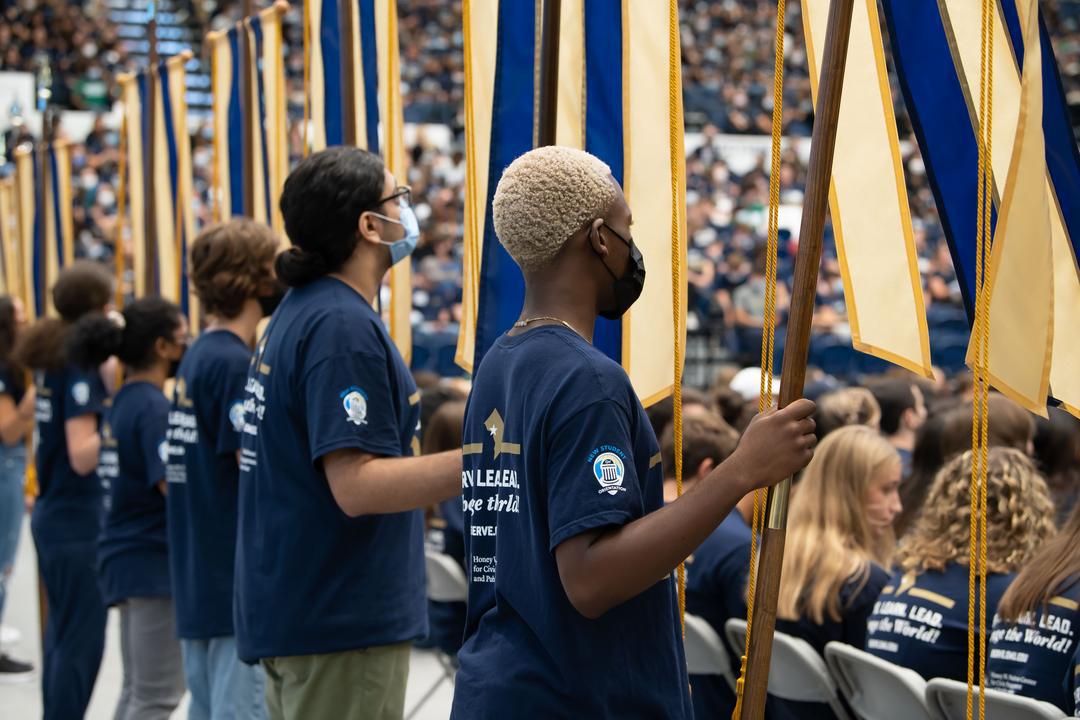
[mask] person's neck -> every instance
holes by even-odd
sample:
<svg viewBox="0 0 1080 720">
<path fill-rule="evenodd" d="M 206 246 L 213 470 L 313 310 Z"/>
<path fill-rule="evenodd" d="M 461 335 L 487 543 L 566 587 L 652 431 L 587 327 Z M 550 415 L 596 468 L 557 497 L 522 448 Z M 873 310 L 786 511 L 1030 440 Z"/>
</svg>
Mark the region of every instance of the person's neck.
<svg viewBox="0 0 1080 720">
<path fill-rule="evenodd" d="M 534 278 L 526 285 L 526 293 L 520 317 L 521 320 L 544 318 L 553 318 L 566 323 L 588 342 L 592 343 L 596 320 L 598 315 L 594 299 L 584 297 L 583 293 L 568 283 L 547 281 L 542 278 Z"/>
<path fill-rule="evenodd" d="M 895 434 L 889 437 L 889 440 L 893 446 L 901 450 L 909 451 L 913 451 L 915 443 L 915 433 L 911 431 L 902 429 Z"/>
<path fill-rule="evenodd" d="M 752 526 L 753 521 L 754 499 L 754 493 L 749 493 L 742 498 L 736 505 L 735 509 L 742 517 L 746 524 Z"/>
<path fill-rule="evenodd" d="M 153 385 L 160 390 L 164 387 L 164 384 L 168 377 L 168 366 L 162 363 L 158 363 L 148 368 L 130 371 L 125 380 L 125 385 L 141 382 L 145 382 Z"/>
<path fill-rule="evenodd" d="M 329 275 L 343 282 L 352 288 L 367 300 L 370 305 L 375 306 L 383 279 L 390 266 L 377 258 L 375 253 L 363 252 L 355 252 L 338 272 Z"/>
<path fill-rule="evenodd" d="M 254 347 L 255 343 L 257 327 L 262 318 L 262 312 L 261 307 L 257 301 L 250 298 L 236 317 L 230 319 L 214 317 L 208 325 L 206 330 L 222 330 L 230 332 L 237 336 L 249 347 Z"/>
</svg>

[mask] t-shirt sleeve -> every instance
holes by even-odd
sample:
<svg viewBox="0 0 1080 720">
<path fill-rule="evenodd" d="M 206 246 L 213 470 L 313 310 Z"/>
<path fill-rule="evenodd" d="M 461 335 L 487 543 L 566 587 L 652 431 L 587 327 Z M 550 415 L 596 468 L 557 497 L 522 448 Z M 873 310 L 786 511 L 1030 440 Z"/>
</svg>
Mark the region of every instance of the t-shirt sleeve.
<svg viewBox="0 0 1080 720">
<path fill-rule="evenodd" d="M 844 642 L 854 647 L 861 648 L 865 647 L 867 636 L 867 625 L 875 603 L 884 587 L 888 584 L 890 576 L 885 570 L 875 564 L 871 563 L 868 578 L 858 594 L 853 597 L 844 612 L 843 627 Z"/>
<path fill-rule="evenodd" d="M 216 452 L 220 455 L 231 455 L 240 449 L 244 422 L 244 409 L 245 389 L 248 371 L 248 363 L 237 360 L 226 369 L 221 386 L 217 389 L 219 396 L 211 399 L 218 411 L 216 433 Z"/>
<path fill-rule="evenodd" d="M 588 530 L 604 526 L 624 524 L 640 515 L 643 507 L 641 489 L 634 462 L 630 417 L 623 406 L 613 400 L 600 400 L 586 406 L 558 425 L 546 449 L 547 464 L 544 472 L 548 503 L 549 549 L 553 550 L 564 541 Z"/>
<path fill-rule="evenodd" d="M 89 373 L 74 369 L 70 369 L 66 374 L 65 383 L 64 417 L 65 421 L 88 414 L 101 414 L 106 396 L 106 392 L 103 384 L 97 373 L 93 371 Z"/>
<path fill-rule="evenodd" d="M 391 393 L 392 383 L 385 358 L 374 354 L 351 352 L 331 355 L 320 360 L 303 377 L 301 390 L 306 409 L 307 432 L 312 464 L 333 450 L 354 449 L 380 456 L 400 457 L 403 453 L 398 412 Z"/>
<path fill-rule="evenodd" d="M 167 439 L 169 406 L 163 398 L 161 403 L 154 402 L 151 409 L 143 420 L 138 426 L 138 438 L 146 472 L 146 482 L 149 487 L 153 487 L 166 478 L 165 466 L 168 460 L 168 448 Z"/>
<path fill-rule="evenodd" d="M 0 368 L 0 395 L 8 395 L 14 397 L 15 393 L 15 388 L 12 375 L 6 368 Z"/>
</svg>

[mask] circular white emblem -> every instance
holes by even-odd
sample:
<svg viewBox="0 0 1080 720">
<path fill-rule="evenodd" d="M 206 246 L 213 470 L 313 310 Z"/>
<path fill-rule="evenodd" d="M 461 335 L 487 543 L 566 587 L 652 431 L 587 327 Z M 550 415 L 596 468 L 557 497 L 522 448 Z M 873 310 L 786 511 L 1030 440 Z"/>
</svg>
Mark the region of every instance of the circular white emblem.
<svg viewBox="0 0 1080 720">
<path fill-rule="evenodd" d="M 347 421 L 357 425 L 361 425 L 366 424 L 367 406 L 367 401 L 363 392 L 355 388 L 347 392 L 343 398 L 343 407 L 347 416 Z"/>
<path fill-rule="evenodd" d="M 244 414 L 243 403 L 240 401 L 236 401 L 230 408 L 228 413 L 229 419 L 236 432 L 242 432 L 244 425 Z"/>
<path fill-rule="evenodd" d="M 606 493 L 613 495 L 625 490 L 622 485 L 625 474 L 625 468 L 622 459 L 613 452 L 604 452 L 597 456 L 593 463 L 593 473 L 600 486 L 599 493 Z"/>
<path fill-rule="evenodd" d="M 158 447 L 158 452 L 160 460 L 164 464 L 168 464 L 169 454 L 169 448 L 167 440 L 163 440 Z"/>
<path fill-rule="evenodd" d="M 84 381 L 80 381 L 72 385 L 71 389 L 71 393 L 74 400 L 78 405 L 85 405 L 89 401 L 90 391 L 88 383 Z"/>
</svg>

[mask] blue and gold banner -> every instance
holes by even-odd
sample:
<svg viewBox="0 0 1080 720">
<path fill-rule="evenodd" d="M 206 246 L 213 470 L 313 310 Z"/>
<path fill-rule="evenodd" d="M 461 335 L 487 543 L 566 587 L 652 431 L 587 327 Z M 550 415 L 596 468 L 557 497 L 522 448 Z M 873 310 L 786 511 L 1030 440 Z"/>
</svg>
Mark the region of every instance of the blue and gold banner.
<svg viewBox="0 0 1080 720">
<path fill-rule="evenodd" d="M 380 155 L 399 183 L 406 183 L 407 167 L 403 136 L 403 115 L 400 88 L 397 0 L 354 0 L 348 27 L 343 28 L 338 0 L 304 0 L 305 71 L 305 150 L 317 151 L 329 146 L 345 144 L 347 138 L 354 138 L 356 146 Z M 390 300 L 382 309 L 392 337 L 406 362 L 411 359 L 411 313 L 412 309 L 411 266 L 407 261 L 392 266 L 389 276 Z M 348 97 L 354 98 L 354 108 L 345 107 Z M 343 86 L 351 79 L 351 88 Z"/>
<path fill-rule="evenodd" d="M 993 31 L 993 106 L 992 110 L 993 246 L 985 286 L 990 295 L 989 371 L 994 386 L 1033 412 L 1044 414 L 1048 392 L 1080 417 L 1080 317 L 1080 277 L 1077 270 L 1077 249 L 1080 245 L 1080 157 L 1069 126 L 1055 58 L 1035 0 L 1006 0 L 995 4 Z M 975 300 L 978 146 L 981 42 L 981 6 L 966 0 L 885 0 L 884 8 L 901 87 L 926 167 L 969 316 L 973 316 Z"/>
<path fill-rule="evenodd" d="M 2 235 L 5 284 L 9 292 L 17 294 L 23 299 L 28 316 L 32 319 L 52 313 L 51 289 L 61 269 L 74 261 L 74 243 L 72 180 L 70 143 L 58 139 L 46 149 L 42 168 L 40 150 L 27 144 L 14 151 L 15 175 L 3 190 L 4 199 L 0 206 L 4 231 Z"/>
<path fill-rule="evenodd" d="M 563 0 L 561 11 L 556 143 L 585 149 L 607 163 L 624 190 L 634 215 L 634 236 L 649 271 L 642 297 L 620 321 L 598 320 L 593 343 L 626 369 L 645 404 L 664 398 L 672 389 L 675 368 L 674 337 L 685 338 L 685 169 L 677 10 L 674 1 L 645 3 L 614 0 Z M 504 0 L 495 4 L 465 1 L 463 5 L 465 30 L 467 170 L 463 314 L 457 361 L 471 372 L 494 341 L 516 321 L 524 298 L 524 278 L 495 235 L 489 208 L 500 176 L 510 162 L 536 145 L 538 115 L 541 3 Z"/>
<path fill-rule="evenodd" d="M 135 297 L 157 294 L 178 303 L 195 323 L 198 303 L 187 280 L 186 261 L 187 249 L 197 233 L 193 205 L 193 172 L 185 96 L 186 78 L 185 64 L 192 58 L 189 52 L 162 61 L 154 70 L 154 83 L 150 82 L 147 72 L 119 76 L 124 116 L 124 155 L 127 161 L 128 215 L 120 220 L 128 224 L 130 232 Z M 154 223 L 152 243 L 147 243 L 146 212 L 152 202 Z M 154 128 L 149 127 L 151 114 L 146 111 L 154 103 Z M 155 270 L 148 278 L 147 267 Z M 150 98 L 151 85 L 155 96 Z"/>
</svg>

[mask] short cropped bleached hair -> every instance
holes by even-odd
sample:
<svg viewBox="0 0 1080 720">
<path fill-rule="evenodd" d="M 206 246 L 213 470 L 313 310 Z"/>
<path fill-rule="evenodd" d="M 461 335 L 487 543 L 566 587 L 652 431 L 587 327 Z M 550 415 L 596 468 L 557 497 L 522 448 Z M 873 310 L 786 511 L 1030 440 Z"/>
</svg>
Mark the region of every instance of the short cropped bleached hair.
<svg viewBox="0 0 1080 720">
<path fill-rule="evenodd" d="M 552 260 L 571 236 L 588 222 L 605 215 L 617 198 L 617 190 L 610 178 L 610 167 L 592 154 L 576 149 L 558 146 L 546 146 L 527 152 L 512 162 L 499 181 L 493 201 L 493 218 L 496 234 L 508 253 L 522 269 L 528 271 L 541 269 Z"/>
</svg>

